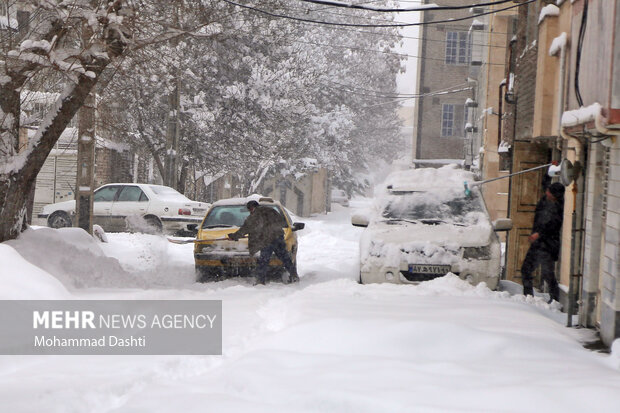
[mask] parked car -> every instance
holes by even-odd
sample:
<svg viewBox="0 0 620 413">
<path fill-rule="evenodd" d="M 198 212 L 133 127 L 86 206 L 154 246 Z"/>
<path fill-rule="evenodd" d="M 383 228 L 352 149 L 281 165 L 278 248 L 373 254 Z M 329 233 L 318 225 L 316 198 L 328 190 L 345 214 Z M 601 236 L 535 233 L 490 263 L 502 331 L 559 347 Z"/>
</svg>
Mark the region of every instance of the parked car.
<svg viewBox="0 0 620 413">
<path fill-rule="evenodd" d="M 106 231 L 113 232 L 134 231 L 178 233 L 192 233 L 191 225 L 197 226 L 202 220 L 210 204 L 201 202 L 192 201 L 172 188 L 160 185 L 128 183 L 111 183 L 100 187 L 94 191 L 93 208 L 93 223 L 99 225 Z M 55 228 L 72 226 L 75 216 L 75 200 L 45 205 L 38 217 L 46 219 L 48 226 Z"/>
<path fill-rule="evenodd" d="M 331 192 L 331 202 L 333 203 L 337 203 L 343 206 L 348 207 L 349 205 L 349 200 L 347 195 L 345 191 L 340 189 L 333 189 Z"/>
<path fill-rule="evenodd" d="M 194 246 L 194 252 L 197 280 L 202 282 L 223 279 L 229 276 L 248 276 L 256 266 L 256 257 L 250 256 L 248 248 L 248 238 L 242 238 L 237 241 L 227 239 L 228 234 L 237 231 L 243 224 L 249 213 L 246 207 L 246 203 L 251 200 L 256 200 L 261 205 L 271 207 L 284 216 L 286 223 L 283 229 L 287 249 L 291 255 L 292 260 L 295 264 L 298 245 L 296 231 L 304 229 L 305 223 L 294 223 L 286 209 L 278 202 L 266 197 L 253 196 L 245 198 L 235 198 L 219 200 L 212 205 L 204 219 L 198 232 Z M 269 263 L 271 277 L 281 277 L 283 270 L 283 263 L 274 256 Z"/>
<path fill-rule="evenodd" d="M 500 243 L 495 231 L 509 230 L 513 223 L 508 219 L 498 220 L 492 224 L 482 197 L 477 187 L 472 188 L 469 195 L 465 194 L 463 181 L 474 177 L 468 172 L 427 168 L 433 171 L 419 169 L 397 174 L 396 184 L 389 184 L 387 192 L 381 196 L 370 214 L 352 216 L 352 225 L 366 227 L 360 241 L 360 283 L 392 283 L 413 284 L 437 278 L 452 273 L 474 284 L 484 282 L 491 290 L 497 287 L 500 275 Z"/>
</svg>

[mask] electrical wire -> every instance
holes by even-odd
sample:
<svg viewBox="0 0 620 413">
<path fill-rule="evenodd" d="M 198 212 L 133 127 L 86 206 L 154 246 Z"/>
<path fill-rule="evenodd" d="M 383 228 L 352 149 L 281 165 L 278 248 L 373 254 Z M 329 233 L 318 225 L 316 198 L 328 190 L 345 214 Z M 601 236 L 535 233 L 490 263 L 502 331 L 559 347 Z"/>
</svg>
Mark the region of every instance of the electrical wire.
<svg viewBox="0 0 620 413">
<path fill-rule="evenodd" d="M 443 23 L 452 23 L 472 19 L 483 16 L 497 13 L 537 1 L 538 0 L 527 0 L 521 3 L 507 7 L 460 18 L 453 18 L 428 22 L 406 23 L 382 24 L 384 25 L 365 24 L 347 23 L 329 22 L 304 18 L 300 18 L 272 12 L 247 5 L 242 4 L 229 0 L 219 0 L 231 5 L 243 8 L 273 17 L 280 18 L 307 23 L 311 23 L 332 26 L 355 27 L 403 27 L 422 26 Z"/>
<path fill-rule="evenodd" d="M 584 0 L 584 3 L 580 28 L 579 33 L 577 49 L 576 54 L 576 62 L 574 84 L 576 98 L 579 105 L 581 108 L 583 105 L 583 101 L 580 90 L 579 81 L 580 70 L 581 56 L 584 38 L 587 25 L 588 4 L 588 0 Z"/>
<path fill-rule="evenodd" d="M 429 60 L 445 62 L 445 59 L 428 57 L 424 56 L 417 56 L 404 53 L 372 49 L 363 48 L 355 46 L 337 45 L 325 43 L 320 43 L 300 40 L 287 36 L 283 36 L 283 38 L 293 43 L 308 44 L 317 46 L 326 47 L 337 49 L 343 49 L 357 51 L 361 51 L 375 53 L 392 55 L 424 60 Z M 257 33 L 242 31 L 244 33 L 251 34 L 255 36 L 269 37 L 269 35 Z M 493 65 L 504 66 L 504 63 L 484 63 L 486 64 Z"/>
<path fill-rule="evenodd" d="M 365 16 L 342 13 L 331 12 L 327 11 L 321 11 L 329 8 L 321 9 L 309 9 L 298 7 L 288 7 L 284 6 L 283 9 L 301 11 L 308 13 L 313 13 L 319 11 L 326 14 L 348 18 L 356 18 L 374 21 L 381 21 L 399 23 L 405 23 L 397 20 L 379 19 Z M 332 30 L 352 31 L 374 35 L 396 37 L 406 39 L 423 40 L 422 38 L 403 35 L 396 35 L 384 34 L 370 31 L 341 28 L 336 27 Z M 477 33 L 485 33 L 489 34 L 491 33 L 496 35 L 501 34 L 507 35 L 511 33 L 492 31 L 476 30 Z M 506 46 L 498 46 L 487 44 L 473 44 L 477 46 L 485 46 L 497 48 L 506 48 Z M 446 43 L 446 41 L 434 39 L 427 39 L 425 40 Z"/>
<path fill-rule="evenodd" d="M 387 12 L 391 13 L 396 12 L 417 12 L 434 11 L 457 10 L 468 9 L 474 7 L 480 7 L 498 5 L 514 1 L 512 0 L 498 0 L 490 2 L 475 4 L 452 6 L 439 6 L 432 4 L 428 4 L 427 7 L 399 8 L 381 8 L 365 6 L 358 4 L 342 3 L 325 0 L 300 0 L 298 1 L 309 3 L 324 5 L 339 8 L 346 8 L 378 12 Z"/>
</svg>

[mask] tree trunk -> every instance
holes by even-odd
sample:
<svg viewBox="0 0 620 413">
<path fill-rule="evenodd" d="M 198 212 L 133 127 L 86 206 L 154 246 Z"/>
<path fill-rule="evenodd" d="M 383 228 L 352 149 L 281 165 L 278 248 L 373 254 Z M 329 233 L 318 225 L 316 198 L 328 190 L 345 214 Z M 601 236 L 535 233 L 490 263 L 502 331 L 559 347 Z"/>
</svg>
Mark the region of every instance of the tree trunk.
<svg viewBox="0 0 620 413">
<path fill-rule="evenodd" d="M 34 138 L 39 140 L 33 146 L 29 145 L 25 152 L 14 157 L 14 160 L 23 159 L 23 166 L 0 174 L 0 242 L 16 238 L 25 227 L 28 194 L 34 189 L 37 176 L 50 152 L 62 133 L 95 85 L 101 73 L 109 62 L 103 59 L 94 62 L 90 69 L 95 74 L 94 78 L 80 75 L 77 83 L 70 93 L 65 93 L 57 105 L 58 110 L 51 120 L 43 122 Z"/>
</svg>

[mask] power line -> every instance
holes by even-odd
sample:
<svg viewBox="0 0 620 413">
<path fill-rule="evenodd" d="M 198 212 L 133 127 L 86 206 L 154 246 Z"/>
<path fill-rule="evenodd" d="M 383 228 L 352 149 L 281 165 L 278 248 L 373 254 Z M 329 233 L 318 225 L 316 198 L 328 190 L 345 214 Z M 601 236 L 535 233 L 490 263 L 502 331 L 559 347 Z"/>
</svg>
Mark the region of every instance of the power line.
<svg viewBox="0 0 620 413">
<path fill-rule="evenodd" d="M 459 89 L 451 90 L 435 92 L 431 92 L 410 97 L 400 98 L 393 101 L 388 102 L 384 102 L 373 105 L 363 107 L 363 109 L 368 108 L 394 103 L 400 103 L 405 100 L 412 99 L 416 99 L 433 96 L 444 95 L 448 94 L 457 93 L 474 89 L 471 87 L 467 87 Z"/>
<path fill-rule="evenodd" d="M 497 13 L 531 3 L 538 0 L 527 0 L 522 3 L 499 9 L 460 18 L 453 18 L 428 22 L 406 23 L 399 23 L 378 25 L 368 24 L 345 23 L 329 22 L 295 17 L 271 12 L 251 6 L 240 4 L 230 0 L 220 0 L 222 1 L 235 6 L 247 9 L 273 17 L 287 19 L 301 22 L 319 24 L 331 26 L 358 27 L 402 27 L 421 26 L 442 23 L 452 23 L 460 21 L 472 19 L 474 18 Z"/>
<path fill-rule="evenodd" d="M 389 92 L 379 91 L 351 85 L 345 84 L 331 80 L 327 80 L 327 82 L 341 86 L 345 88 L 337 88 L 337 90 L 341 90 L 350 93 L 376 98 L 391 98 L 395 99 L 404 98 L 416 98 L 425 96 L 427 94 L 401 94 Z M 460 87 L 466 83 L 462 83 L 460 84 L 451 86 L 431 92 L 426 93 L 430 93 L 437 94 L 436 93 L 448 91 L 453 88 Z M 374 93 L 372 94 L 357 92 L 350 89 L 355 89 L 367 92 Z"/>
<path fill-rule="evenodd" d="M 320 9 L 307 9 L 299 7 L 291 7 L 285 6 L 282 8 L 289 10 L 300 10 L 309 13 L 319 12 L 327 14 L 349 18 L 356 18 L 374 21 L 379 21 L 399 23 L 406 23 L 401 21 L 395 20 L 381 19 L 359 15 L 326 11 L 328 8 Z M 347 29 L 343 28 L 334 28 L 334 30 L 356 31 L 362 33 L 367 33 L 375 35 L 397 37 L 409 39 L 423 40 L 421 38 L 402 35 L 396 35 L 384 34 L 368 31 Z M 508 34 L 510 33 L 493 31 L 475 30 L 479 33 Z M 474 44 L 478 46 L 486 46 L 498 48 L 507 48 L 504 46 L 494 46 L 486 44 Z M 433 41 L 446 43 L 447 41 L 430 39 L 425 39 L 428 41 Z"/>
<path fill-rule="evenodd" d="M 474 7 L 478 7 L 491 6 L 511 2 L 514 0 L 498 0 L 490 2 L 476 4 L 452 6 L 438 6 L 434 4 L 427 4 L 426 7 L 400 8 L 381 8 L 365 6 L 360 4 L 341 3 L 325 0 L 298 0 L 300 1 L 310 3 L 330 6 L 338 8 L 346 8 L 370 11 L 379 12 L 417 12 L 434 11 L 457 10 L 468 9 Z"/>
<path fill-rule="evenodd" d="M 343 49 L 376 53 L 392 55 L 425 60 L 429 60 L 445 62 L 445 59 L 438 58 L 434 58 L 422 56 L 416 56 L 404 53 L 364 48 L 355 46 L 337 45 L 326 43 L 320 43 L 308 41 L 300 40 L 287 36 L 282 36 L 282 38 L 290 42 L 304 44 L 308 44 L 317 46 L 326 47 L 337 49 Z M 256 36 L 267 37 L 271 37 L 266 34 L 255 33 L 243 31 L 243 33 L 250 34 Z M 504 66 L 504 63 L 487 63 L 491 65 L 495 65 Z"/>
</svg>

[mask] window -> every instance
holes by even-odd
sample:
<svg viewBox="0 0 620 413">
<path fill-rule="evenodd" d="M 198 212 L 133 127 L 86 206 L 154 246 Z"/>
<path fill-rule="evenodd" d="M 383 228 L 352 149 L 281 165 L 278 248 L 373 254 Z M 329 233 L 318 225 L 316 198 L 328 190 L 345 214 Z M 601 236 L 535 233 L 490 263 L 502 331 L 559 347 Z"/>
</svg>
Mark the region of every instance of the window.
<svg viewBox="0 0 620 413">
<path fill-rule="evenodd" d="M 443 104 L 442 106 L 441 129 L 441 137 L 464 137 L 464 128 L 468 117 L 467 108 L 465 105 Z"/>
<path fill-rule="evenodd" d="M 100 189 L 95 192 L 93 202 L 110 202 L 114 201 L 114 199 L 119 188 L 118 186 L 107 186 Z"/>
<path fill-rule="evenodd" d="M 121 191 L 117 201 L 122 202 L 144 202 L 148 201 L 142 190 L 136 186 L 125 186 Z"/>
<path fill-rule="evenodd" d="M 443 104 L 442 114 L 441 137 L 448 137 L 453 136 L 454 130 L 454 105 L 448 104 Z"/>
<path fill-rule="evenodd" d="M 445 63 L 451 65 L 464 64 L 468 64 L 471 58 L 471 51 L 469 37 L 469 32 L 446 32 L 446 46 Z"/>
</svg>

